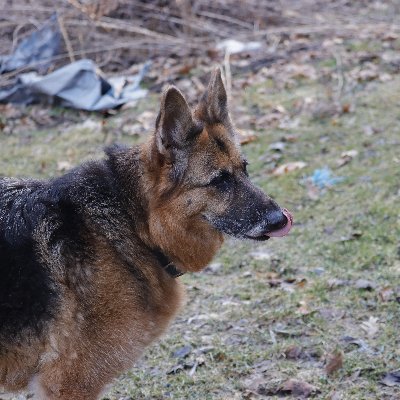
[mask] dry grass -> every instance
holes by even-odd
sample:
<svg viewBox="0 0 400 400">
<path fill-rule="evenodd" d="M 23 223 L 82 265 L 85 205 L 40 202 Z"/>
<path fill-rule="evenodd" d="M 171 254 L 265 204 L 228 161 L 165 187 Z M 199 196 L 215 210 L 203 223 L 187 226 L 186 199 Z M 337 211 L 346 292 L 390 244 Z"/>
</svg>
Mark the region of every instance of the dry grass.
<svg viewBox="0 0 400 400">
<path fill-rule="evenodd" d="M 302 398 L 290 392 L 290 378 L 313 385 L 315 399 L 347 400 L 398 399 L 399 385 L 385 386 L 381 380 L 386 373 L 399 369 L 400 235 L 399 205 L 400 187 L 400 121 L 398 114 L 400 103 L 399 59 L 400 38 L 388 29 L 363 36 L 365 31 L 354 37 L 334 37 L 324 42 L 300 35 L 299 41 L 281 45 L 305 46 L 308 50 L 285 54 L 287 58 L 264 68 L 258 74 L 233 72 L 233 88 L 234 118 L 240 126 L 259 138 L 243 148 L 250 162 L 249 171 L 254 181 L 294 213 L 296 224 L 288 238 L 271 240 L 263 244 L 228 240 L 212 266 L 201 274 L 184 276 L 188 298 L 186 307 L 163 339 L 148 350 L 137 366 L 118 380 L 104 399 L 213 399 Z M 132 144 L 145 139 L 145 135 L 136 136 L 127 128 L 147 125 L 143 132 L 152 130 L 145 112 L 157 113 L 158 96 L 152 95 L 136 107 L 108 119 L 105 127 L 100 116 L 53 109 L 45 111 L 46 116 L 64 121 L 80 121 L 57 126 L 52 129 L 41 129 L 24 126 L 27 118 L 16 118 L 14 129 L 0 133 L 0 175 L 47 177 L 62 173 L 61 169 L 101 155 L 103 145 L 116 141 Z M 329 166 L 334 175 L 345 179 L 331 187 L 319 191 L 307 183 L 314 170 Z M 277 165 L 303 160 L 307 165 L 304 169 L 279 176 L 270 173 Z M 338 166 L 346 157 L 341 155 L 352 150 L 352 155 L 344 166 Z M 0 124 L 11 125 L 10 117 L 0 117 Z M 386 10 L 371 14 L 381 21 Z M 31 107 L 26 114 L 34 116 L 39 108 Z"/>
</svg>

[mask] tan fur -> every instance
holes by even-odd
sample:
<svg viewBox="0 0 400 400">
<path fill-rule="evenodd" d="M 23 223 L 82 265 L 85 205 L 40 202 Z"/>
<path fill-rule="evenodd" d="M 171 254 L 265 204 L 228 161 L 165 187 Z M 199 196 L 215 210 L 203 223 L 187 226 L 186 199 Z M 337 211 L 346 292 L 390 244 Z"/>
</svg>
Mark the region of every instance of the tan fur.
<svg viewBox="0 0 400 400">
<path fill-rule="evenodd" d="M 128 272 L 124 267 L 119 265 L 119 260 L 103 240 L 98 238 L 96 260 L 92 266 L 87 266 L 91 271 L 91 286 L 84 284 L 81 288 L 77 288 L 85 297 L 85 302 L 81 305 L 72 292 L 66 290 L 63 297 L 63 306 L 60 315 L 49 327 L 46 343 L 38 343 L 34 341 L 31 346 L 24 346 L 19 353 L 14 351 L 12 358 L 1 359 L 0 367 L 2 382 L 10 390 L 16 391 L 26 387 L 31 379 L 35 376 L 35 385 L 39 387 L 44 399 L 81 400 L 96 399 L 103 387 L 122 371 L 129 369 L 147 346 L 163 333 L 183 302 L 183 288 L 178 280 L 173 280 L 156 265 L 148 264 L 142 271 L 151 284 L 151 298 L 142 299 L 140 289 L 133 284 Z"/>
<path fill-rule="evenodd" d="M 49 245 L 58 226 L 49 218 L 35 227 L 34 238 L 38 255 L 55 283 L 61 300 L 56 317 L 50 320 L 39 337 L 32 331 L 21 332 L 21 341 L 7 343 L 5 348 L 0 348 L 0 384 L 13 392 L 31 385 L 41 400 L 96 400 L 106 385 L 122 372 L 130 368 L 147 346 L 163 333 L 183 303 L 184 293 L 179 280 L 174 279 L 163 270 L 152 249 L 159 249 L 182 271 L 199 271 L 209 263 L 223 243 L 223 235 L 204 215 L 224 215 L 232 204 L 232 198 L 211 184 L 210 177 L 225 171 L 243 181 L 245 174 L 243 161 L 226 106 L 226 95 L 219 71 L 213 75 L 206 97 L 192 114 L 180 92 L 173 88 L 164 93 L 156 131 L 148 143 L 113 155 L 110 161 L 123 188 L 120 206 L 126 213 L 122 219 L 117 209 L 107 214 L 103 204 L 84 205 L 82 213 L 89 228 L 85 234 L 86 245 L 94 256 L 86 258 L 74 257 L 74 251 L 64 257 L 58 241 L 53 247 Z M 204 121 L 194 138 L 187 138 L 196 120 Z M 268 205 L 270 200 L 257 189 L 254 193 Z M 96 166 L 88 172 L 95 174 Z M 179 177 L 174 180 L 170 177 L 175 174 Z M 177 185 L 176 179 L 183 179 Z"/>
</svg>

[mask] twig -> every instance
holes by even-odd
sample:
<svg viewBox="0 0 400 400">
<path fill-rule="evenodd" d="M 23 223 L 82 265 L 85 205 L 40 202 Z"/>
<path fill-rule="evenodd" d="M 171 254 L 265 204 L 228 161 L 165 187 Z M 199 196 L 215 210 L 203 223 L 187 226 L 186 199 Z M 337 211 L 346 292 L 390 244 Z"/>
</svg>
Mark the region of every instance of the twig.
<svg viewBox="0 0 400 400">
<path fill-rule="evenodd" d="M 79 11 L 84 14 L 87 15 L 87 11 L 85 6 L 81 5 L 78 1 L 74 0 L 67 0 L 67 2 Z"/>
<path fill-rule="evenodd" d="M 17 46 L 18 38 L 19 31 L 27 24 L 25 23 L 21 23 L 14 29 L 12 37 L 12 41 L 11 52 L 13 52 L 14 51 L 16 46 Z"/>
<path fill-rule="evenodd" d="M 244 28 L 252 30 L 253 28 L 253 24 L 247 23 L 232 17 L 227 16 L 210 12 L 205 11 L 201 11 L 197 13 L 198 15 L 226 22 L 240 26 Z"/>
<path fill-rule="evenodd" d="M 182 44 L 186 42 L 170 35 L 158 33 L 148 29 L 132 25 L 120 20 L 116 20 L 112 18 L 104 17 L 99 21 L 91 21 L 95 26 L 100 28 L 116 30 L 133 33 L 161 40 L 167 40 L 171 42 L 180 43 Z M 76 26 L 87 26 L 87 21 L 70 20 L 65 22 L 67 25 Z"/>
<path fill-rule="evenodd" d="M 7 73 L 1 75 L 0 87 L 4 87 L 10 85 L 12 78 L 25 71 L 43 64 L 50 62 L 59 61 L 69 57 L 68 53 L 64 53 L 59 55 L 41 60 L 30 64 Z M 83 55 L 86 53 L 88 54 L 99 53 L 112 50 L 124 49 L 126 48 L 147 49 L 150 44 L 151 44 L 154 49 L 154 43 L 143 42 L 141 43 L 137 42 L 133 44 L 131 40 L 130 42 L 123 43 L 91 49 L 87 49 L 78 51 L 74 51 L 74 56 L 78 56 Z M 163 46 L 168 46 L 164 44 Z"/>
<path fill-rule="evenodd" d="M 163 12 L 160 8 L 150 4 L 144 4 L 140 2 L 135 2 L 136 5 L 141 8 L 152 11 L 151 18 L 157 19 L 163 21 L 171 22 L 175 24 L 183 26 L 183 27 L 188 26 L 192 29 L 200 32 L 211 33 L 223 37 L 227 37 L 231 35 L 231 33 L 219 26 L 215 27 L 208 22 L 203 20 L 199 21 L 193 16 L 187 20 L 177 17 L 172 14 Z M 121 0 L 120 1 L 127 4 L 127 1 Z"/>
<path fill-rule="evenodd" d="M 336 97 L 336 102 L 338 106 L 340 101 L 340 100 L 342 96 L 344 85 L 345 79 L 343 69 L 343 65 L 341 57 L 339 53 L 337 52 L 333 52 L 333 55 L 335 59 L 338 78 L 337 92 Z"/>
<path fill-rule="evenodd" d="M 60 29 L 67 49 L 69 57 L 71 62 L 75 62 L 75 60 L 73 48 L 69 38 L 67 30 L 66 31 L 62 16 L 58 13 L 57 14 L 57 18 Z"/>
<path fill-rule="evenodd" d="M 187 23 L 192 20 L 191 11 L 191 7 L 188 1 L 189 0 L 175 0 L 180 10 L 181 16 L 182 16 L 182 20 L 186 22 L 183 26 L 184 32 L 184 34 L 188 37 L 192 36 L 192 27 L 190 23 Z"/>
<path fill-rule="evenodd" d="M 400 31 L 400 25 L 394 24 L 389 25 L 384 23 L 368 24 L 358 23 L 360 24 L 337 24 L 333 25 L 326 24 L 317 26 L 315 25 L 289 26 L 275 27 L 257 31 L 250 34 L 246 33 L 238 36 L 238 39 L 244 40 L 250 38 L 268 35 L 272 33 L 281 34 L 304 34 L 323 33 L 335 31 L 343 32 L 344 31 L 358 31 L 361 29 L 367 29 L 375 32 L 380 30 L 387 31 L 389 27 L 394 31 Z"/>
</svg>

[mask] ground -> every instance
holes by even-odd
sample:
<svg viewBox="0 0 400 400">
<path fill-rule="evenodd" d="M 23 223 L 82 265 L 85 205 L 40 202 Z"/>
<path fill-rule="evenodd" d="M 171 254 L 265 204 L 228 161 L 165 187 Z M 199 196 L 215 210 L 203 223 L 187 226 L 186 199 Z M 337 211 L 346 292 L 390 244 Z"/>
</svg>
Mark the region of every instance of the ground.
<svg viewBox="0 0 400 400">
<path fill-rule="evenodd" d="M 249 169 L 252 180 L 294 214 L 295 224 L 289 236 L 261 243 L 241 242 L 228 238 L 217 258 L 204 272 L 181 277 L 187 289 L 187 304 L 165 336 L 148 350 L 135 368 L 117 380 L 104 399 L 221 399 L 304 398 L 347 400 L 400 398 L 399 374 L 400 356 L 400 81 L 400 35 L 386 31 L 384 36 L 331 40 L 318 52 L 308 51 L 294 55 L 283 63 L 273 64 L 254 73 L 233 74 L 232 116 L 243 133 L 243 150 L 250 162 Z M 5 107 L 0 122 L 4 126 L 0 138 L 0 171 L 2 175 L 48 177 L 56 175 L 87 159 L 101 157 L 102 146 L 116 141 L 129 144 L 145 140 L 152 129 L 159 95 L 152 94 L 135 106 L 106 119 L 94 114 L 81 114 L 68 110 L 32 107 L 22 111 Z M 52 120 L 58 121 L 57 127 L 49 127 Z"/>
</svg>

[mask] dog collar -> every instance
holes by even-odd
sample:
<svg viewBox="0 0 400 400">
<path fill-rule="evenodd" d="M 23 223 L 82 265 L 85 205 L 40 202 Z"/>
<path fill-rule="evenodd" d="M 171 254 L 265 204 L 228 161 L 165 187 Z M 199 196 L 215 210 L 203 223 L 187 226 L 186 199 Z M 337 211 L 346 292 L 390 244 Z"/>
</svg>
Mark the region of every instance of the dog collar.
<svg viewBox="0 0 400 400">
<path fill-rule="evenodd" d="M 177 278 L 183 275 L 185 273 L 181 271 L 180 271 L 170 259 L 160 250 L 155 250 L 155 253 L 158 260 L 163 269 L 173 278 Z"/>
</svg>

